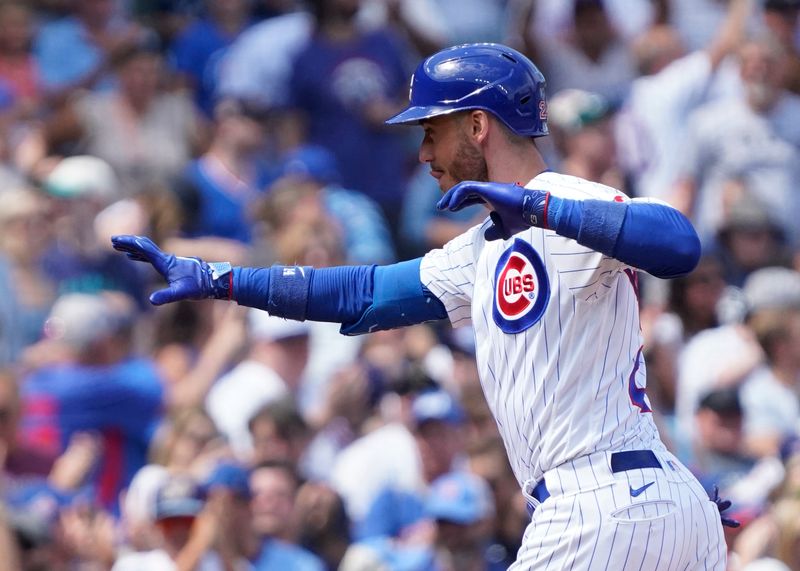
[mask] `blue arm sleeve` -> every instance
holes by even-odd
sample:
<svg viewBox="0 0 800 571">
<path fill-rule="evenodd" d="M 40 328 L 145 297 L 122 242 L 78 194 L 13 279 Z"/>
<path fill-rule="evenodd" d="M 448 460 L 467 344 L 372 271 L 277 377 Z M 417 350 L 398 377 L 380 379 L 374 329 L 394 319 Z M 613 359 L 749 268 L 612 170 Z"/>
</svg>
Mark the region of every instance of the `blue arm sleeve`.
<svg viewBox="0 0 800 571">
<path fill-rule="evenodd" d="M 627 203 L 598 200 L 574 200 L 551 196 L 547 213 L 551 228 L 560 235 L 574 239 L 579 243 L 660 278 L 673 278 L 690 273 L 698 263 L 701 251 L 699 238 L 688 219 L 674 208 L 662 203 L 632 201 Z"/>
<path fill-rule="evenodd" d="M 299 320 L 309 320 L 342 323 L 342 334 L 353 335 L 447 318 L 447 314 L 443 304 L 421 284 L 419 270 L 421 258 L 386 266 L 350 266 L 316 269 L 275 266 L 271 268 L 234 268 L 234 297 L 239 304 L 266 310 L 272 315 Z"/>
</svg>

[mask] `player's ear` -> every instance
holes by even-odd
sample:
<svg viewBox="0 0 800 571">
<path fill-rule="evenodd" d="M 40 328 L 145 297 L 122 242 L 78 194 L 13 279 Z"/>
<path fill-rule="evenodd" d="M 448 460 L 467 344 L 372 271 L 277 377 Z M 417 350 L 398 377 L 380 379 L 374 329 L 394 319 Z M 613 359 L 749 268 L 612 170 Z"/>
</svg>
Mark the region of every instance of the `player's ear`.
<svg viewBox="0 0 800 571">
<path fill-rule="evenodd" d="M 477 109 L 470 112 L 468 118 L 468 126 L 470 135 L 476 143 L 482 143 L 488 134 L 490 124 L 490 119 L 488 113 L 482 110 Z"/>
</svg>

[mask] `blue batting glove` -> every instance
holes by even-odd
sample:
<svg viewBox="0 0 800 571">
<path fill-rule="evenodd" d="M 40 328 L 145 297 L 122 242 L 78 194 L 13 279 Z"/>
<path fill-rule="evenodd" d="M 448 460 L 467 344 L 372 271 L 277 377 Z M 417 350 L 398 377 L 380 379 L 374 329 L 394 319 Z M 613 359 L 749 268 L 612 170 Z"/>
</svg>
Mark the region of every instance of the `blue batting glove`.
<svg viewBox="0 0 800 571">
<path fill-rule="evenodd" d="M 179 257 L 162 252 L 148 237 L 121 235 L 110 238 L 114 249 L 123 252 L 132 260 L 150 263 L 168 282 L 168 287 L 157 291 L 150 295 L 150 301 L 154 306 L 181 300 L 194 300 L 210 298 L 223 299 L 231 299 L 232 277 L 232 269 L 230 263 L 207 263 L 198 258 Z"/>
<path fill-rule="evenodd" d="M 711 501 L 715 503 L 719 512 L 722 525 L 733 528 L 738 528 L 741 524 L 740 522 L 734 519 L 724 516 L 722 512 L 730 508 L 733 503 L 729 500 L 724 500 L 719 497 L 719 490 L 717 484 L 714 487 L 714 492 L 713 496 L 710 496 Z"/>
<path fill-rule="evenodd" d="M 486 240 L 506 239 L 532 226 L 547 228 L 547 211 L 550 194 L 544 191 L 527 189 L 517 184 L 465 181 L 457 184 L 447 191 L 437 204 L 439 210 L 457 211 L 475 204 L 486 204 L 491 209 L 490 216 L 493 224 L 485 231 Z"/>
</svg>

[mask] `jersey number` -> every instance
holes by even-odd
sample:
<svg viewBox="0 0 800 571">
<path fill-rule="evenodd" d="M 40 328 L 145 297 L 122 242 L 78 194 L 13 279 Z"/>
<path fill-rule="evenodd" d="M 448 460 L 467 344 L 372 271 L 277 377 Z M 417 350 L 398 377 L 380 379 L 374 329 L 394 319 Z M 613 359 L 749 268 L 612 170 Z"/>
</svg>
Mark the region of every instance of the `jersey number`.
<svg viewBox="0 0 800 571">
<path fill-rule="evenodd" d="M 632 404 L 640 409 L 640 413 L 652 412 L 652 410 L 645 399 L 645 389 L 637 386 L 635 380 L 640 363 L 643 348 L 641 345 L 636 356 L 635 364 L 629 378 L 629 395 Z"/>
</svg>

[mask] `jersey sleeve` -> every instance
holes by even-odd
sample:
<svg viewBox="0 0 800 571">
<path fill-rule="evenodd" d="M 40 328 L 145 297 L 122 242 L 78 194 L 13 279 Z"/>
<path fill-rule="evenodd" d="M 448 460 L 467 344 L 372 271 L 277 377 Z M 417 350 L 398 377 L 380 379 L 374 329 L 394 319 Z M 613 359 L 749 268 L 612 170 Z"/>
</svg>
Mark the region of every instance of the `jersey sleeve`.
<svg viewBox="0 0 800 571">
<path fill-rule="evenodd" d="M 579 300 L 588 301 L 600 298 L 609 290 L 625 266 L 622 262 L 579 244 L 573 240 L 559 236 L 554 233 L 548 233 L 545 239 L 548 247 L 549 260 L 555 268 L 561 287 L 567 289 Z"/>
<path fill-rule="evenodd" d="M 476 253 L 483 236 L 483 225 L 477 225 L 449 242 L 441 248 L 430 251 L 422 259 L 420 270 L 420 279 L 424 287 L 442 302 L 453 327 L 471 324 L 471 303 L 475 279 Z"/>
<path fill-rule="evenodd" d="M 628 267 L 615 258 L 596 251 L 573 240 L 550 231 L 545 231 L 544 240 L 548 261 L 555 269 L 562 288 L 568 289 L 578 300 L 590 301 L 599 298 L 612 289 L 612 285 L 619 277 L 619 273 Z M 562 187 L 557 184 L 548 189 L 556 196 L 573 199 L 584 200 L 588 199 L 627 202 L 631 199 L 616 189 L 587 181 L 573 179 L 570 185 Z"/>
</svg>

